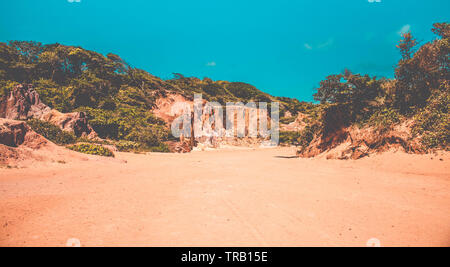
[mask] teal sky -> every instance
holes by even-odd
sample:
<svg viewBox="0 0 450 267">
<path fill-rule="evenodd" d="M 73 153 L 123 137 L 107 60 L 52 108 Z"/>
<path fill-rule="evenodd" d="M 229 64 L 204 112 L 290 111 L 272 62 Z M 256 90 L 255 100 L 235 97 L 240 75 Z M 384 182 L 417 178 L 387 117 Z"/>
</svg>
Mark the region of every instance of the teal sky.
<svg viewBox="0 0 450 267">
<path fill-rule="evenodd" d="M 450 12 L 450 0 L 279 0 L 275 1 L 225 0 L 171 0 L 163 1 L 135 0 L 1 0 L 0 5 L 0 41 L 19 40 L 30 40 L 79 46 L 106 54 L 111 52 L 119 55 L 132 66 L 144 69 L 164 79 L 171 78 L 174 71 L 186 76 L 209 77 L 215 80 L 241 81 L 250 83 L 262 90 L 274 95 L 295 97 L 301 100 L 311 100 L 314 87 L 327 75 L 340 72 L 345 68 L 358 72 L 374 75 L 392 77 L 394 67 L 399 57 L 395 46 L 400 37 L 400 32 L 411 30 L 421 43 L 435 38 L 430 30 L 434 22 L 449 22 Z"/>
</svg>

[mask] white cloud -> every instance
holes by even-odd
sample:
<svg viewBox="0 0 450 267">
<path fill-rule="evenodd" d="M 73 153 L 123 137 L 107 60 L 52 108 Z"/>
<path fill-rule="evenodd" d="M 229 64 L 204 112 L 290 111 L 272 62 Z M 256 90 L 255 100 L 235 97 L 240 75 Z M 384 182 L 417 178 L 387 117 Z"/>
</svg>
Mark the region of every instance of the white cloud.
<svg viewBox="0 0 450 267">
<path fill-rule="evenodd" d="M 368 0 L 369 3 L 380 3 L 383 1 L 381 0 Z"/>
<path fill-rule="evenodd" d="M 400 36 L 407 33 L 411 31 L 411 25 L 407 24 L 408 25 L 405 25 L 397 32 Z"/>
<path fill-rule="evenodd" d="M 216 62 L 212 61 L 213 62 L 208 62 L 206 65 L 206 66 L 211 67 L 215 67 L 217 65 Z"/>
<path fill-rule="evenodd" d="M 320 49 L 324 49 L 329 47 L 333 45 L 334 43 L 334 38 L 331 38 L 326 41 L 327 42 L 315 43 L 314 45 L 310 43 L 306 43 L 304 44 L 304 48 L 308 50 Z"/>
</svg>

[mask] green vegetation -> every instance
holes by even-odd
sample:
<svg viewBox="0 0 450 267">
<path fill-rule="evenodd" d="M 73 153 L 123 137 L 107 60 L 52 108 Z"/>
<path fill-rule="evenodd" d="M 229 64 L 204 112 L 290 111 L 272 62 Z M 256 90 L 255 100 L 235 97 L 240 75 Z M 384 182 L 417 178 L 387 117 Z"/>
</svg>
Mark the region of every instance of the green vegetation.
<svg viewBox="0 0 450 267">
<path fill-rule="evenodd" d="M 450 99 L 448 92 L 442 92 L 436 93 L 428 100 L 428 105 L 417 113 L 414 118 L 415 120 L 415 124 L 413 128 L 413 133 L 422 136 L 422 143 L 425 148 L 444 148 L 449 149 L 450 139 L 450 117 L 449 113 Z"/>
<path fill-rule="evenodd" d="M 164 94 L 166 90 L 179 90 L 168 83 L 142 70 L 132 68 L 118 56 L 113 54 L 103 55 L 77 47 L 58 44 L 43 45 L 37 42 L 12 41 L 7 44 L 0 42 L 0 97 L 4 96 L 16 83 L 32 83 L 44 103 L 62 112 L 85 111 L 91 121 L 90 123 L 100 137 L 118 141 L 125 140 L 139 142 L 142 147 L 162 146 L 162 143 L 168 139 L 168 131 L 165 127 L 164 123 L 153 116 L 150 110 L 154 105 L 156 98 Z M 58 133 L 54 133 L 54 129 L 50 129 L 51 133 L 46 136 L 52 141 L 56 140 L 60 143 L 67 143 L 67 140 L 58 140 Z M 43 135 L 47 131 L 40 128 Z"/>
<path fill-rule="evenodd" d="M 120 140 L 122 141 L 115 142 L 114 144 L 120 152 L 137 152 L 135 153 L 144 152 L 152 152 L 169 153 L 170 151 L 168 145 L 164 143 L 159 143 L 158 145 L 150 146 L 142 146 L 142 144 L 137 142 Z"/>
<path fill-rule="evenodd" d="M 151 152 L 168 153 L 170 152 L 168 145 L 164 143 L 162 143 L 157 146 L 150 147 L 148 150 Z"/>
<path fill-rule="evenodd" d="M 282 144 L 299 146 L 303 149 L 307 148 L 313 140 L 316 135 L 321 131 L 321 125 L 317 123 L 313 123 L 315 124 L 308 125 L 301 131 L 300 132 L 294 131 L 281 131 L 280 134 L 280 143 Z"/>
<path fill-rule="evenodd" d="M 316 135 L 322 130 L 320 124 L 314 123 L 316 124 L 308 125 L 307 125 L 303 131 L 300 134 L 299 139 L 298 137 L 299 142 L 299 146 L 300 146 L 302 150 L 305 150 L 310 144 L 313 140 Z"/>
<path fill-rule="evenodd" d="M 76 142 L 76 136 L 72 133 L 62 130 L 58 127 L 48 122 L 43 121 L 35 119 L 32 119 L 26 122 L 35 132 L 41 135 L 47 139 L 57 144 L 62 145 L 72 144 Z"/>
<path fill-rule="evenodd" d="M 93 144 L 79 143 L 80 144 L 76 144 L 67 146 L 67 148 L 68 148 L 74 151 L 86 154 L 102 156 L 109 157 L 114 157 L 114 155 L 112 151 L 100 145 Z"/>
<path fill-rule="evenodd" d="M 280 131 L 279 135 L 279 139 L 281 144 L 293 145 L 297 145 L 299 144 L 300 132 L 294 131 Z"/>
<path fill-rule="evenodd" d="M 114 53 L 104 55 L 78 47 L 55 44 L 44 45 L 37 42 L 15 41 L 0 44 L 0 98 L 5 97 L 11 88 L 18 83 L 33 83 L 45 104 L 62 112 L 84 111 L 88 116 L 90 123 L 99 136 L 117 144 L 122 151 L 166 151 L 165 142 L 171 139 L 168 128 L 163 121 L 154 117 L 151 110 L 155 105 L 155 101 L 169 92 L 176 92 L 192 100 L 194 93 L 202 93 L 204 99 L 224 104 L 228 102 L 280 102 L 280 117 L 282 123 L 291 123 L 299 112 L 309 115 L 305 121 L 309 126 L 300 133 L 280 133 L 282 142 L 307 146 L 319 131 L 331 131 L 333 122 L 339 126 L 364 125 L 386 128 L 407 119 L 415 118 L 414 134 L 421 137 L 425 148 L 448 148 L 450 134 L 448 109 L 450 85 L 449 79 L 450 25 L 446 23 L 435 23 L 432 31 L 439 37 L 419 47 L 418 43 L 411 33 L 405 33 L 398 45 L 401 57 L 395 70 L 395 80 L 354 73 L 349 70 L 339 74 L 330 75 L 320 83 L 314 98 L 319 104 L 303 102 L 296 99 L 270 96 L 249 84 L 238 82 L 214 81 L 208 78 L 200 79 L 176 73 L 173 79 L 163 80 L 143 70 L 132 67 Z M 52 141 L 62 144 L 74 143 L 74 138 L 41 123 L 31 122 L 37 131 Z"/>
<path fill-rule="evenodd" d="M 352 73 L 347 69 L 343 74 L 331 75 L 321 82 L 314 97 L 324 105 L 319 121 L 325 124 L 324 131 L 331 121 L 346 126 L 354 124 L 362 126 L 369 125 L 381 128 L 388 128 L 404 120 L 413 118 L 416 122 L 413 131 L 416 135 L 422 137 L 422 143 L 425 149 L 436 148 L 443 148 L 448 149 L 450 132 L 448 111 L 450 87 L 449 79 L 450 27 L 449 23 L 435 23 L 432 31 L 440 37 L 417 48 L 418 43 L 411 33 L 405 33 L 397 46 L 402 56 L 395 70 L 395 79 L 391 80 Z M 332 104 L 332 108 L 325 106 Z M 335 116 L 340 113 L 340 117 Z"/>
<path fill-rule="evenodd" d="M 398 111 L 391 108 L 384 108 L 384 109 L 376 111 L 369 119 L 368 123 L 369 125 L 381 128 L 386 128 L 395 124 L 399 123 L 401 120 L 401 116 L 398 112 Z"/>
<path fill-rule="evenodd" d="M 155 105 L 155 101 L 169 92 L 180 93 L 189 99 L 193 98 L 194 93 L 202 93 L 204 99 L 224 104 L 228 102 L 238 102 L 265 101 L 269 103 L 277 99 L 261 91 L 249 84 L 237 82 L 213 81 L 208 78 L 202 80 L 192 77 L 186 77 L 176 73 L 174 78 L 166 81 L 152 75 L 144 70 L 133 68 L 118 56 L 112 53 L 104 55 L 78 47 L 55 44 L 44 45 L 38 42 L 18 41 L 12 41 L 8 43 L 0 43 L 0 97 L 5 96 L 16 83 L 32 83 L 39 94 L 43 102 L 53 108 L 63 112 L 83 111 L 87 113 L 90 124 L 100 137 L 114 142 L 123 141 L 133 142 L 142 149 L 163 151 L 167 150 L 164 142 L 170 140 L 169 130 L 163 121 L 154 117 L 151 110 Z M 300 103 L 297 99 L 282 98 L 280 107 L 283 114 L 289 110 L 292 114 L 296 114 L 297 110 L 309 109 L 313 104 Z M 55 140 L 52 134 L 48 134 L 49 138 Z"/>
<path fill-rule="evenodd" d="M 140 144 L 135 142 L 122 140 L 117 142 L 116 141 L 115 145 L 119 152 L 135 152 L 139 151 L 140 147 Z"/>
<path fill-rule="evenodd" d="M 19 83 L 11 81 L 6 81 L 2 80 L 4 81 L 0 81 L 0 99 L 4 99 L 3 98 L 8 96 L 8 94 L 11 90 L 13 88 Z"/>
</svg>

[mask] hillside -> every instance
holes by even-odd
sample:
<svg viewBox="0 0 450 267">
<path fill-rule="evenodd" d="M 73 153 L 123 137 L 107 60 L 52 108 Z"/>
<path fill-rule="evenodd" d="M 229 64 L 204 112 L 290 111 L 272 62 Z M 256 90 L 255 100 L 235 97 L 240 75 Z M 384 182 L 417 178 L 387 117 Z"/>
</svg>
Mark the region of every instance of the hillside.
<svg viewBox="0 0 450 267">
<path fill-rule="evenodd" d="M 340 74 L 331 75 L 321 82 L 314 97 L 320 104 L 320 116 L 312 121 L 299 136 L 301 148 L 298 152 L 300 156 L 311 157 L 326 154 L 327 158 L 357 159 L 378 152 L 382 152 L 394 149 L 412 153 L 423 153 L 440 149 L 449 150 L 450 138 L 450 117 L 449 113 L 450 99 L 450 76 L 449 67 L 450 45 L 450 25 L 446 23 L 435 23 L 432 31 L 436 34 L 437 38 L 420 46 L 411 33 L 405 33 L 397 46 L 402 56 L 395 69 L 395 79 L 390 79 L 373 77 L 357 74 L 347 70 Z"/>
<path fill-rule="evenodd" d="M 55 44 L 44 45 L 37 42 L 14 41 L 0 44 L 0 102 L 3 108 L 7 106 L 8 97 L 18 88 L 31 86 L 39 97 L 39 104 L 52 111 L 50 118 L 64 118 L 68 116 L 76 120 L 85 119 L 85 127 L 92 128 L 95 138 L 99 137 L 104 143 L 114 145 L 123 151 L 170 151 L 176 140 L 170 135 L 168 113 L 175 99 L 191 102 L 195 93 L 203 93 L 203 99 L 224 104 L 228 102 L 280 102 L 281 144 L 300 146 L 299 156 L 310 157 L 325 153 L 332 154 L 330 158 L 359 158 L 370 154 L 395 148 L 401 148 L 407 152 L 421 153 L 434 149 L 449 149 L 450 121 L 448 110 L 450 100 L 449 66 L 450 28 L 448 23 L 436 23 L 432 31 L 439 37 L 419 47 L 411 33 L 405 34 L 398 46 L 402 57 L 395 70 L 395 80 L 354 73 L 347 69 L 344 73 L 331 75 L 321 82 L 314 97 L 318 104 L 303 102 L 292 98 L 272 96 L 247 83 L 222 81 L 214 81 L 208 78 L 201 79 L 176 73 L 173 79 L 163 80 L 143 70 L 132 67 L 116 54 L 104 55 L 78 47 Z M 12 119 L 43 119 L 43 116 L 26 116 Z M 63 129 L 61 120 L 56 122 L 45 119 Z M 90 141 L 74 132 L 79 141 Z M 339 147 L 338 151 L 331 151 Z"/>
<path fill-rule="evenodd" d="M 202 93 L 205 100 L 223 103 L 229 102 L 272 101 L 280 101 L 282 115 L 288 111 L 293 114 L 311 108 L 313 104 L 300 102 L 295 99 L 274 97 L 263 92 L 251 85 L 239 82 L 213 81 L 207 78 L 201 79 L 176 74 L 172 80 L 163 80 L 143 70 L 132 67 L 115 54 L 104 55 L 78 47 L 55 44 L 44 45 L 37 42 L 13 41 L 7 43 L 0 43 L 0 100 L 5 102 L 8 95 L 18 86 L 30 84 L 38 94 L 42 103 L 58 112 L 67 113 L 85 113 L 90 124 L 100 138 L 115 141 L 123 141 L 125 147 L 162 151 L 168 150 L 166 141 L 172 140 L 166 122 L 153 114 L 157 101 L 169 95 L 179 95 L 189 100 L 193 98 L 194 93 Z"/>
</svg>

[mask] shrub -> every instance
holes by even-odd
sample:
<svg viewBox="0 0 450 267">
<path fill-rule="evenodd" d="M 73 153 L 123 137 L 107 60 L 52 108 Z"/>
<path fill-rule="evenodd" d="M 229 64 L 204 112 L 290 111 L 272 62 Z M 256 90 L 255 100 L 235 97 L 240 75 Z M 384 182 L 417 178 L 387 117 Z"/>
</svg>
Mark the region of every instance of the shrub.
<svg viewBox="0 0 450 267">
<path fill-rule="evenodd" d="M 130 141 L 126 141 L 122 140 L 115 143 L 116 148 L 121 152 L 126 152 L 139 151 L 139 150 L 141 147 L 142 146 L 138 143 Z"/>
<path fill-rule="evenodd" d="M 60 128 L 48 122 L 43 121 L 36 119 L 32 119 L 27 122 L 27 123 L 34 131 L 43 136 L 47 139 L 59 145 L 63 145 L 72 144 L 76 142 L 76 138 L 74 134 L 66 131 L 61 130 Z"/>
<path fill-rule="evenodd" d="M 80 144 L 76 144 L 68 146 L 67 148 L 77 152 L 93 155 L 96 155 L 108 157 L 114 157 L 114 155 L 112 151 L 100 145 L 93 144 L 79 143 Z"/>
<path fill-rule="evenodd" d="M 450 105 L 450 95 L 446 91 L 442 92 L 437 92 L 429 99 L 426 107 L 418 111 L 414 117 L 415 123 L 412 131 L 414 135 L 422 135 L 422 144 L 425 149 L 440 148 L 448 149 L 450 141 L 450 116 L 448 112 L 448 109 Z"/>
<path fill-rule="evenodd" d="M 301 132 L 293 131 L 281 131 L 279 135 L 279 139 L 281 144 L 297 145 L 299 143 L 300 133 Z"/>
<path fill-rule="evenodd" d="M 299 144 L 302 148 L 302 150 L 304 150 L 310 145 L 317 133 L 319 133 L 321 130 L 321 126 L 318 124 L 314 124 L 310 125 L 307 125 L 301 133 L 300 131 L 300 135 L 298 139 Z"/>
<path fill-rule="evenodd" d="M 137 142 L 121 140 L 115 143 L 116 148 L 121 152 L 152 152 L 169 153 L 170 151 L 168 145 L 164 143 L 159 143 L 156 145 L 152 146 L 148 146 Z"/>
<path fill-rule="evenodd" d="M 15 86 L 19 84 L 19 83 L 11 81 L 0 81 L 0 100 L 5 97 L 7 97 L 9 93 Z"/>
<path fill-rule="evenodd" d="M 88 115 L 89 123 L 101 138 L 108 138 L 116 140 L 125 140 L 146 143 L 142 140 L 145 136 L 154 135 L 149 133 L 152 132 L 157 135 L 158 141 L 165 141 L 167 137 L 168 133 L 164 134 L 158 134 L 158 128 L 162 132 L 166 131 L 163 126 L 165 122 L 151 114 L 151 112 L 136 108 L 124 107 L 119 108 L 114 111 L 84 107 L 76 110 L 84 112 Z"/>
<path fill-rule="evenodd" d="M 401 118 L 401 117 L 398 111 L 394 109 L 389 108 L 385 108 L 383 109 L 378 111 L 373 114 L 369 119 L 368 124 L 371 126 L 373 126 L 381 128 L 386 128 L 391 126 L 400 122 Z"/>
<path fill-rule="evenodd" d="M 169 135 L 168 130 L 161 126 L 153 125 L 150 127 L 142 128 L 138 128 L 132 129 L 131 134 L 127 135 L 125 139 L 131 141 L 143 144 L 147 147 L 151 147 L 158 146 L 160 145 L 162 140 L 167 140 Z"/>
<path fill-rule="evenodd" d="M 149 150 L 151 152 L 168 153 L 170 153 L 170 150 L 167 144 L 163 143 L 160 143 L 158 146 L 150 147 Z"/>
</svg>

